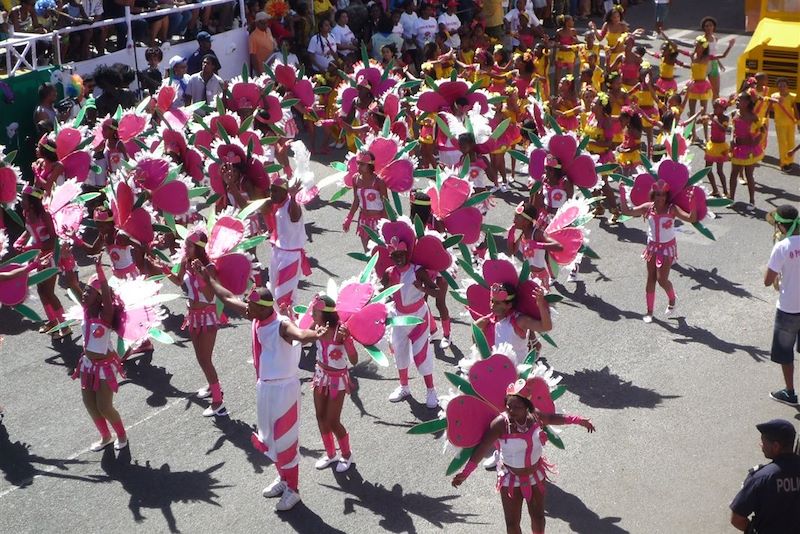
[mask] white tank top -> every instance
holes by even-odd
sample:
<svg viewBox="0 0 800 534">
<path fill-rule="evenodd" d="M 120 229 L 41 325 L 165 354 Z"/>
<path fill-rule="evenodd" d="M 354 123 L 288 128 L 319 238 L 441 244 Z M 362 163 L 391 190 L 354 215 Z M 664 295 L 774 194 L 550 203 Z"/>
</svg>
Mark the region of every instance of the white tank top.
<svg viewBox="0 0 800 534">
<path fill-rule="evenodd" d="M 414 285 L 416 281 L 416 271 L 422 267 L 417 265 L 409 264 L 403 272 L 396 265 L 392 269 L 392 275 L 390 278 L 393 285 L 399 283 L 403 284 L 400 290 L 394 294 L 394 301 L 403 307 L 408 307 L 416 304 L 425 298 L 425 293 L 423 292 Z"/>
<path fill-rule="evenodd" d="M 296 222 L 292 222 L 289 212 L 290 201 L 287 200 L 282 206 L 278 207 L 275 213 L 276 228 L 273 242 L 276 247 L 286 250 L 295 250 L 304 248 L 306 241 L 306 235 L 303 216 Z"/>
<path fill-rule="evenodd" d="M 523 362 L 528 353 L 528 346 L 527 337 L 523 337 L 519 336 L 514 327 L 512 320 L 515 315 L 509 315 L 495 323 L 495 346 L 500 345 L 502 343 L 509 343 L 513 348 L 515 356 L 515 364 L 518 365 Z"/>
<path fill-rule="evenodd" d="M 543 450 L 540 435 L 542 431 L 538 424 L 533 423 L 531 427 L 527 432 L 514 434 L 504 433 L 498 441 L 500 448 L 500 459 L 504 465 L 513 468 L 522 468 L 535 466 L 541 458 Z M 507 423 L 506 432 L 510 431 Z"/>
<path fill-rule="evenodd" d="M 362 209 L 373 211 L 384 210 L 384 205 L 380 193 L 377 189 L 371 188 L 359 188 L 358 191 Z"/>
<path fill-rule="evenodd" d="M 209 300 L 205 295 L 202 290 L 205 284 L 203 280 L 198 276 L 187 271 L 184 275 L 183 280 L 187 290 L 187 295 L 190 301 L 193 301 L 205 304 L 210 304 L 214 302 L 213 299 Z"/>
<path fill-rule="evenodd" d="M 659 214 L 651 207 L 648 213 L 648 242 L 655 243 L 667 243 L 675 239 L 676 235 L 674 223 L 675 218 L 671 208 L 667 214 Z"/>
<path fill-rule="evenodd" d="M 130 246 L 108 245 L 107 250 L 108 254 L 114 270 L 120 271 L 128 268 L 134 264 L 134 261 L 132 257 L 132 247 Z"/>
<path fill-rule="evenodd" d="M 255 319 L 252 324 L 253 332 L 253 344 L 254 360 L 259 380 L 277 380 L 297 377 L 298 373 L 301 354 L 301 345 L 297 342 L 288 343 L 280 335 L 280 326 L 282 322 L 288 322 L 288 318 L 274 313 L 270 321 L 259 324 Z"/>
<path fill-rule="evenodd" d="M 111 336 L 112 328 L 96 318 L 87 318 L 84 322 L 83 328 L 84 346 L 84 351 L 106 355 L 111 349 Z"/>
<path fill-rule="evenodd" d="M 316 356 L 318 362 L 332 369 L 347 369 L 349 361 L 346 348 L 344 344 L 337 344 L 328 341 L 318 340 L 316 344 L 317 351 Z"/>
<path fill-rule="evenodd" d="M 527 259 L 531 267 L 538 271 L 540 271 L 546 268 L 546 253 L 544 249 L 540 248 L 534 248 L 530 245 L 536 241 L 532 238 L 529 240 L 523 236 L 521 239 L 521 250 L 523 257 Z"/>
</svg>

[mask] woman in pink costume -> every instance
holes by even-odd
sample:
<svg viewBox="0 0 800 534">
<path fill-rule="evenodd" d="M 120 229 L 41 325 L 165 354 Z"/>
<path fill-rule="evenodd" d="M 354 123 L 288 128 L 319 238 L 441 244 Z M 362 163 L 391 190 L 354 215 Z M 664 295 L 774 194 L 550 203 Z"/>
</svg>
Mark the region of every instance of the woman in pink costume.
<svg viewBox="0 0 800 534">
<path fill-rule="evenodd" d="M 36 188 L 42 190 L 45 196 L 50 194 L 54 186 L 63 182 L 64 178 L 64 167 L 60 161 L 56 151 L 56 143 L 53 137 L 46 135 L 39 140 L 36 151 L 38 159 L 33 163 L 32 168 L 34 176 L 34 184 Z"/>
<path fill-rule="evenodd" d="M 629 93 L 639 81 L 639 74 L 642 62 L 642 58 L 635 50 L 635 37 L 629 33 L 624 40 L 624 53 L 617 58 L 616 65 L 611 65 L 610 70 L 618 70 L 620 74 L 623 89 Z"/>
<path fill-rule="evenodd" d="M 96 273 L 85 287 L 82 297 L 83 315 L 83 354 L 72 377 L 81 380 L 83 402 L 100 435 L 101 439 L 90 446 L 91 451 L 100 451 L 113 443 L 116 450 L 120 450 L 128 446 L 127 435 L 120 416 L 113 404 L 113 397 L 118 389 L 117 376 L 125 377 L 121 362 L 111 343 L 111 334 L 114 329 L 116 310 L 114 305 L 112 292 L 106 280 L 102 265 L 98 262 L 96 266 Z M 108 424 L 109 422 L 116 435 L 116 440 L 112 439 Z"/>
<path fill-rule="evenodd" d="M 354 217 L 358 211 L 357 228 L 356 232 L 361 240 L 364 251 L 367 251 L 368 235 L 363 228 L 377 229 L 378 222 L 386 217 L 384 201 L 387 197 L 387 191 L 386 184 L 375 173 L 375 156 L 370 152 L 359 152 L 356 156 L 356 161 L 358 165 L 358 174 L 353 177 L 353 201 L 350 209 L 343 223 L 343 230 L 348 233 Z"/>
<path fill-rule="evenodd" d="M 558 83 L 558 95 L 553 106 L 553 112 L 559 126 L 564 130 L 570 132 L 577 132 L 579 128 L 580 124 L 578 116 L 582 108 L 576 94 L 575 81 L 572 74 L 566 74 Z"/>
<path fill-rule="evenodd" d="M 545 515 L 544 511 L 545 483 L 548 479 L 547 473 L 552 469 L 543 456 L 543 446 L 547 440 L 544 428 L 549 425 L 579 425 L 594 433 L 595 428 L 590 420 L 578 416 L 543 412 L 536 404 L 543 402 L 537 397 L 540 393 L 532 379 L 520 379 L 507 386 L 504 402 L 505 410 L 492 419 L 463 470 L 453 478 L 452 485 L 458 488 L 477 467 L 479 461 L 495 447 L 499 448 L 497 489 L 500 493 L 507 534 L 521 534 L 520 522 L 524 500 L 527 504 L 533 534 L 543 534 L 545 530 Z M 547 401 L 552 404 L 546 391 Z"/>
<path fill-rule="evenodd" d="M 341 414 L 344 401 L 351 388 L 348 362 L 354 366 L 358 360 L 358 355 L 352 339 L 342 323 L 336 310 L 336 303 L 331 297 L 324 295 L 316 295 L 311 306 L 313 322 L 316 327 L 326 329 L 325 333 L 316 341 L 316 366 L 312 384 L 317 420 L 326 454 L 315 462 L 316 469 L 323 469 L 338 461 L 336 472 L 346 472 L 354 461 L 350 445 L 349 434 L 341 422 Z M 334 436 L 338 443 L 341 454 L 337 456 Z"/>
<path fill-rule="evenodd" d="M 122 231 L 115 227 L 112 213 L 103 207 L 94 209 L 93 217 L 98 233 L 96 240 L 92 243 L 80 242 L 88 255 L 97 255 L 105 250 L 111 264 L 113 276 L 117 278 L 136 278 L 143 272 L 150 274 L 156 274 L 157 269 L 147 261 L 143 247 Z"/>
<path fill-rule="evenodd" d="M 728 198 L 728 189 L 723 167 L 725 162 L 730 161 L 730 147 L 727 141 L 727 135 L 729 128 L 730 120 L 726 112 L 729 105 L 727 98 L 717 98 L 713 104 L 713 114 L 709 115 L 707 119 L 710 123 L 710 137 L 705 147 L 705 166 L 712 167 L 715 163 L 723 195 Z M 712 189 L 711 197 L 721 198 L 714 174 L 714 170 L 709 170 L 709 179 Z"/>
<path fill-rule="evenodd" d="M 219 322 L 213 289 L 199 271 L 194 268 L 194 260 L 198 260 L 203 265 L 208 265 L 210 261 L 205 249 L 209 239 L 203 230 L 196 229 L 186 237 L 184 244 L 184 255 L 178 272 L 174 274 L 167 269 L 168 277 L 177 285 L 183 285 L 187 292 L 187 309 L 182 328 L 187 329 L 194 349 L 196 358 L 207 381 L 208 385 L 198 390 L 197 397 L 201 399 L 212 398 L 211 405 L 202 412 L 203 417 L 227 416 L 228 412 L 223 402 L 223 394 L 216 369 L 212 361 Z"/>
<path fill-rule="evenodd" d="M 763 158 L 763 150 L 761 138 L 765 133 L 764 123 L 754 112 L 756 97 L 755 89 L 751 88 L 739 94 L 737 101 L 737 111 L 733 119 L 733 135 L 731 147 L 731 153 L 732 171 L 729 183 L 731 200 L 735 200 L 735 196 L 738 178 L 744 173 L 747 182 L 749 197 L 749 203 L 745 209 L 754 210 L 755 196 L 754 169 L 756 164 Z"/>
<path fill-rule="evenodd" d="M 549 287 L 551 277 L 546 257 L 547 251 L 560 251 L 564 249 L 560 243 L 548 237 L 544 232 L 548 217 L 545 213 L 540 214 L 539 210 L 534 205 L 521 203 L 516 207 L 512 231 L 514 236 L 520 230 L 519 238 L 509 240 L 509 253 L 514 256 L 518 251 L 529 264 L 532 277 L 538 277 L 545 286 Z"/>
<path fill-rule="evenodd" d="M 647 267 L 646 298 L 647 311 L 643 318 L 644 322 L 651 323 L 653 319 L 656 282 L 663 288 L 668 298 L 668 305 L 665 312 L 666 316 L 672 314 L 676 305 L 676 295 L 669 277 L 671 266 L 677 258 L 677 249 L 675 223 L 676 217 L 691 224 L 697 221 L 697 205 L 690 196 L 691 212 L 686 212 L 674 203 L 670 202 L 669 193 L 670 188 L 666 181 L 660 179 L 651 186 L 650 197 L 651 201 L 634 207 L 629 207 L 623 191 L 621 195 L 621 212 L 629 216 L 645 216 L 648 223 L 648 244 L 642 255 Z"/>
<path fill-rule="evenodd" d="M 74 257 L 66 253 L 60 255 L 56 263 L 55 257 L 56 247 L 58 241 L 52 219 L 45 209 L 42 203 L 43 191 L 28 185 L 23 188 L 22 195 L 23 214 L 27 228 L 14 243 L 14 248 L 19 251 L 37 249 L 41 251 L 39 261 L 41 268 L 58 267 L 61 272 L 73 271 L 75 267 Z M 38 329 L 42 333 L 47 332 L 64 321 L 64 311 L 61 303 L 55 292 L 55 288 L 57 277 L 51 277 L 37 284 L 37 292 L 43 307 L 48 321 Z M 70 335 L 72 331 L 67 327 L 51 333 L 53 339 L 59 340 Z"/>
</svg>

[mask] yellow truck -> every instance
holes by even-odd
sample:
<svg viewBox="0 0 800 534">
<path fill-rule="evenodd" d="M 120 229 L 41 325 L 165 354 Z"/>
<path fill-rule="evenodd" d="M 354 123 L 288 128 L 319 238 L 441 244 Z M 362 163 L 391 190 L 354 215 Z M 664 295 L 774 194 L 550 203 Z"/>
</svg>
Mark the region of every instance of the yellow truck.
<svg viewBox="0 0 800 534">
<path fill-rule="evenodd" d="M 768 75 L 770 89 L 776 90 L 776 80 L 782 77 L 787 79 L 791 91 L 797 92 L 800 82 L 800 0 L 749 0 L 746 4 L 746 18 L 748 30 L 755 26 L 755 30 L 745 50 L 738 60 L 737 85 L 741 86 L 743 80 L 760 72 L 764 72 Z"/>
</svg>

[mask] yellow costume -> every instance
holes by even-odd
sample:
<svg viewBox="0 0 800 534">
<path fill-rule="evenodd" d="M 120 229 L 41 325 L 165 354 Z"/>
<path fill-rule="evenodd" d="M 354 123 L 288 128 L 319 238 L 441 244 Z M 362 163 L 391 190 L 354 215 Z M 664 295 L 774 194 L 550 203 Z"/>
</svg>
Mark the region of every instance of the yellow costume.
<svg viewBox="0 0 800 534">
<path fill-rule="evenodd" d="M 795 147 L 795 131 L 798 120 L 796 108 L 797 96 L 793 93 L 789 93 L 785 96 L 781 96 L 778 91 L 772 95 L 772 99 L 777 99 L 778 103 L 773 104 L 773 112 L 781 167 L 791 165 L 795 159 L 787 154 Z"/>
</svg>

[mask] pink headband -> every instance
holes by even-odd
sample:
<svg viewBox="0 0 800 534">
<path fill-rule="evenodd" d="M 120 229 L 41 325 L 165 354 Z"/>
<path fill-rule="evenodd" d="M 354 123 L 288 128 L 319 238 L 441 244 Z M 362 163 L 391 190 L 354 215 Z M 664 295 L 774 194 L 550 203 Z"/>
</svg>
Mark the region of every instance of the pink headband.
<svg viewBox="0 0 800 534">
<path fill-rule="evenodd" d="M 203 235 L 200 232 L 196 231 L 189 235 L 186 239 L 188 243 L 192 243 L 202 248 L 206 247 L 207 241 L 203 239 Z"/>
<path fill-rule="evenodd" d="M 371 153 L 366 151 L 362 151 L 357 153 L 356 158 L 356 163 L 361 163 L 374 164 L 374 157 Z"/>
<path fill-rule="evenodd" d="M 669 191 L 669 184 L 663 180 L 659 178 L 651 187 L 651 192 L 663 192 L 665 193 Z"/>
<path fill-rule="evenodd" d="M 334 306 L 328 306 L 318 293 L 314 298 L 312 302 L 312 309 L 317 310 L 324 312 L 335 312 L 336 310 Z"/>
<path fill-rule="evenodd" d="M 272 307 L 275 301 L 271 300 L 262 299 L 257 291 L 255 289 L 248 295 L 248 302 L 260 305 L 266 307 Z"/>
</svg>

